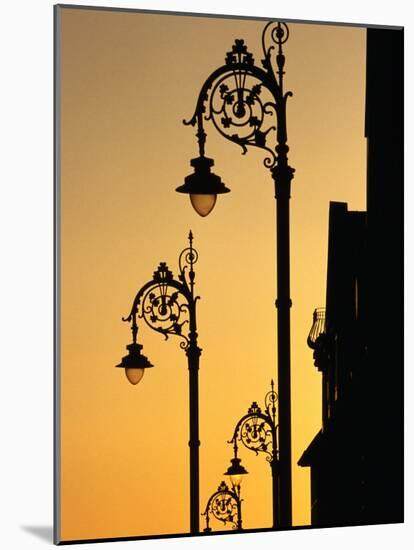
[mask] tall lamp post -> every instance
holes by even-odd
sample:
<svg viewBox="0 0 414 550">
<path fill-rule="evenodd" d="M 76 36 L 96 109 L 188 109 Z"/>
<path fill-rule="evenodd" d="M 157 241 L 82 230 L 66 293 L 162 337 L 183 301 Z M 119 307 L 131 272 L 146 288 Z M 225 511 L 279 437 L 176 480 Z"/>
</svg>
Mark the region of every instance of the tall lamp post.
<svg viewBox="0 0 414 550">
<path fill-rule="evenodd" d="M 286 102 L 292 92 L 284 92 L 283 84 L 285 60 L 283 45 L 290 35 L 287 25 L 281 22 L 269 22 L 265 27 L 262 34 L 263 61 L 262 68 L 255 65 L 253 57 L 242 39 L 236 40 L 231 51 L 227 53 L 224 64 L 210 75 L 201 88 L 193 117 L 183 123 L 197 127 L 199 156 L 190 161 L 194 171 L 176 191 L 189 194 L 193 207 L 202 216 L 207 216 L 214 206 L 218 194 L 229 193 L 228 189 L 219 176 L 210 171 L 215 161 L 205 156 L 206 133 L 204 129 L 204 121 L 211 121 L 220 135 L 240 146 L 244 155 L 250 146 L 262 149 L 267 153 L 263 163 L 269 170 L 274 183 L 276 203 L 277 240 L 277 331 L 278 353 L 277 375 L 279 400 L 280 527 L 291 526 L 291 391 L 290 368 L 290 258 L 289 205 L 291 182 L 295 170 L 288 164 L 288 154 L 286 118 Z"/>
<path fill-rule="evenodd" d="M 128 353 L 117 367 L 124 368 L 128 379 L 133 384 L 137 384 L 141 380 L 146 368 L 153 366 L 141 352 L 143 346 L 137 342 L 137 335 L 138 331 L 137 318 L 142 318 L 150 328 L 162 334 L 166 339 L 171 335 L 179 336 L 182 340 L 180 347 L 185 351 L 188 360 L 189 378 L 189 437 L 190 459 L 190 531 L 194 534 L 199 532 L 199 422 L 198 383 L 199 358 L 202 352 L 197 343 L 196 304 L 199 297 L 194 295 L 194 287 L 195 275 L 193 267 L 198 258 L 198 253 L 193 247 L 193 236 L 190 230 L 189 235 L 189 246 L 180 253 L 179 260 L 179 272 L 178 279 L 174 278 L 166 263 L 160 263 L 151 280 L 144 284 L 135 297 L 130 314 L 121 320 L 131 323 L 132 337 L 132 343 L 127 346 Z M 182 329 L 188 323 L 188 332 Z"/>
<path fill-rule="evenodd" d="M 238 440 L 248 449 L 258 454 L 263 453 L 267 455 L 266 459 L 269 463 L 271 468 L 272 480 L 273 529 L 280 526 L 280 514 L 279 467 L 277 441 L 276 407 L 277 395 L 274 389 L 274 383 L 272 379 L 271 384 L 271 390 L 265 395 L 265 409 L 263 412 L 256 402 L 253 402 L 247 413 L 237 422 L 232 439 L 228 442 L 233 444 L 234 452 L 234 460 L 238 460 Z"/>
</svg>

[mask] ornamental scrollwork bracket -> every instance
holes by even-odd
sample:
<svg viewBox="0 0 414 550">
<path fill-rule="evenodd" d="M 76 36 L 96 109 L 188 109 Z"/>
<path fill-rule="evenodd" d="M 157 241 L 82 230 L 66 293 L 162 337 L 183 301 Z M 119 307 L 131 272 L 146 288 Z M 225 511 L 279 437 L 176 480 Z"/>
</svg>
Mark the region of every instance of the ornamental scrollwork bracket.
<svg viewBox="0 0 414 550">
<path fill-rule="evenodd" d="M 263 51 L 262 68 L 256 65 L 253 56 L 248 50 L 244 40 L 236 39 L 230 51 L 226 53 L 225 64 L 210 75 L 205 82 L 200 92 L 195 112 L 191 119 L 182 121 L 187 125 L 197 126 L 197 136 L 200 148 L 200 154 L 204 156 L 204 149 L 207 136 L 204 127 L 204 121 L 211 121 L 218 132 L 225 138 L 240 146 L 243 154 L 247 153 L 249 147 L 256 147 L 266 151 L 264 165 L 270 169 L 274 168 L 277 163 L 280 152 L 276 146 L 286 143 L 285 111 L 287 97 L 292 96 L 291 92 L 283 93 L 283 81 L 285 58 L 283 51 L 283 45 L 289 37 L 289 30 L 286 24 L 281 22 L 269 22 L 265 27 L 262 34 L 262 47 Z M 271 144 L 270 135 L 277 132 Z"/>
<path fill-rule="evenodd" d="M 151 280 L 142 287 L 137 294 L 133 304 L 131 312 L 128 317 L 122 319 L 123 321 L 132 322 L 132 330 L 136 329 L 137 318 L 142 318 L 151 329 L 160 333 L 167 339 L 172 334 L 182 339 L 180 347 L 186 351 L 190 344 L 190 326 L 188 332 L 184 330 L 184 326 L 190 324 L 191 312 L 194 312 L 195 304 L 199 297 L 194 295 L 194 289 L 195 275 L 193 267 L 198 258 L 198 252 L 192 247 L 193 236 L 190 230 L 189 237 L 189 245 L 179 255 L 179 272 L 178 279 L 175 279 L 173 273 L 165 262 L 160 263 Z"/>
<path fill-rule="evenodd" d="M 216 492 L 212 494 L 207 503 L 205 511 L 201 515 L 206 517 L 207 531 L 211 530 L 209 526 L 210 520 L 210 514 L 219 521 L 225 524 L 229 523 L 232 525 L 232 529 L 235 530 L 239 528 L 239 506 L 241 501 L 238 497 L 227 485 L 223 480 L 219 486 Z"/>
<path fill-rule="evenodd" d="M 238 442 L 241 442 L 248 450 L 252 451 L 257 455 L 260 453 L 264 453 L 268 462 L 272 464 L 277 461 L 278 456 L 277 441 L 276 407 L 277 395 L 274 389 L 274 383 L 272 379 L 271 384 L 271 390 L 265 395 L 265 411 L 261 409 L 257 402 L 252 403 L 247 412 L 238 422 L 235 428 L 232 439 L 228 443 L 233 444 L 236 457 L 238 450 Z"/>
</svg>

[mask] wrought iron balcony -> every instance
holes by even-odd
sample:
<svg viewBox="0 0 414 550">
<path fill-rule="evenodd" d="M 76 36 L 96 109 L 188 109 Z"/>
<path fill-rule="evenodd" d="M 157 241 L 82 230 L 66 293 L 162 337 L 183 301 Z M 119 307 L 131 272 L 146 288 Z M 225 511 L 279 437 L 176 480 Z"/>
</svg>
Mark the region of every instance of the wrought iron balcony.
<svg viewBox="0 0 414 550">
<path fill-rule="evenodd" d="M 316 350 L 316 342 L 319 336 L 326 332 L 326 321 L 325 308 L 316 308 L 313 313 L 313 323 L 307 339 L 307 343 L 310 348 Z"/>
</svg>

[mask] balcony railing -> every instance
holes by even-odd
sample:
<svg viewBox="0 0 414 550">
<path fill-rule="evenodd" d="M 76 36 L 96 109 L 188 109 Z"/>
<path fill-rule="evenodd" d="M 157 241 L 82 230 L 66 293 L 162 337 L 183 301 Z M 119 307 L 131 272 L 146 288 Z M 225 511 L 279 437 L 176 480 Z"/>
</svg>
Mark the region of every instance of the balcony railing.
<svg viewBox="0 0 414 550">
<path fill-rule="evenodd" d="M 308 346 L 312 349 L 316 348 L 315 344 L 317 339 L 321 334 L 326 332 L 326 321 L 325 308 L 315 308 L 313 315 L 313 323 L 307 339 Z"/>
</svg>

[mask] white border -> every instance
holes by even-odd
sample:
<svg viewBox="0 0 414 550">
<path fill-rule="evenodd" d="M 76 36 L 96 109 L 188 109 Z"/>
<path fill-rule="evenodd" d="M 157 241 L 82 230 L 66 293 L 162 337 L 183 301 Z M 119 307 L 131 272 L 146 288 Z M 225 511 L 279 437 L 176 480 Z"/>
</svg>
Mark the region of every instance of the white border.
<svg viewBox="0 0 414 550">
<path fill-rule="evenodd" d="M 0 404 L 1 429 L 0 434 L 0 514 L 1 520 L 0 545 L 8 550 L 19 549 L 27 550 L 50 543 L 28 531 L 28 527 L 46 527 L 52 525 L 52 407 L 53 279 L 52 275 L 53 225 L 52 181 L 53 175 L 53 2 L 49 0 L 22 0 L 2 3 L 0 28 L 1 74 L 1 98 L 0 217 L 2 244 L 0 322 L 2 370 Z M 267 17 L 395 25 L 405 25 L 406 31 L 406 98 L 414 97 L 411 77 L 413 16 L 406 0 L 366 2 L 351 0 L 345 2 L 293 0 L 278 3 L 274 1 L 239 2 L 227 0 L 197 0 L 91 1 L 76 4 Z M 414 524 L 410 493 L 413 488 L 411 468 L 406 469 L 406 525 L 305 531 L 196 539 L 178 539 L 113 543 L 105 543 L 105 548 L 125 548 L 138 544 L 151 550 L 191 545 L 191 549 L 208 547 L 241 549 L 260 544 L 264 548 L 333 548 L 338 549 L 374 545 L 376 549 L 395 547 L 401 549 L 412 547 L 408 538 L 414 538 Z M 407 220 L 406 245 L 406 309 L 412 308 L 411 221 Z M 412 353 L 407 349 L 406 366 L 407 427 L 412 426 Z M 406 210 L 408 219 L 412 202 L 412 171 L 407 153 L 406 182 Z M 411 150 L 412 107 L 406 101 L 407 152 Z M 411 428 L 407 428 L 406 465 L 413 464 Z M 406 341 L 410 340 L 411 314 L 407 314 Z"/>
</svg>

